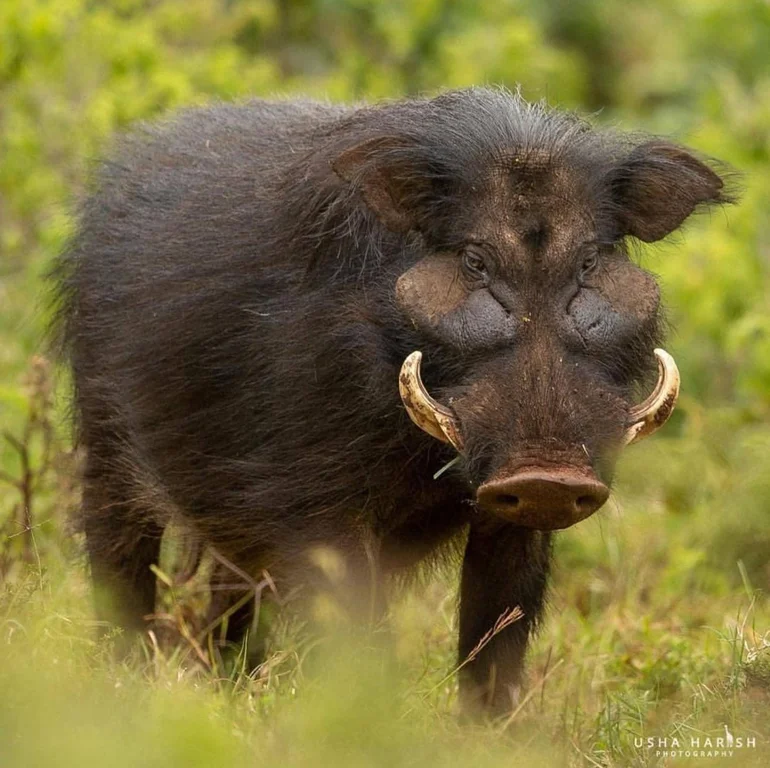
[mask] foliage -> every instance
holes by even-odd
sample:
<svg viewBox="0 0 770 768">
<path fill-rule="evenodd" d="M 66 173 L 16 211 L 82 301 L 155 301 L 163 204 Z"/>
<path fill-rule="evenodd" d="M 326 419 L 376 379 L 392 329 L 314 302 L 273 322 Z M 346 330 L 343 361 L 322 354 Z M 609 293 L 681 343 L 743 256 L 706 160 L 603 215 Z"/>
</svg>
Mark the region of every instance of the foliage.
<svg viewBox="0 0 770 768">
<path fill-rule="evenodd" d="M 0 603 L 0 682 L 4 764 L 249 764 L 257 753 L 275 765 L 456 763 L 480 765 L 520 757 L 596 765 L 654 764 L 657 758 L 633 748 L 633 737 L 692 729 L 762 733 L 759 712 L 768 699 L 767 592 L 770 581 L 770 211 L 770 6 L 765 0 L 413 0 L 4 0 L 0 5 L 0 433 L 0 502 L 0 556 L 6 591 Z M 66 439 L 65 410 L 42 414 L 40 364 L 45 313 L 41 275 L 68 233 L 71 210 L 88 185 L 89 165 L 116 131 L 181 105 L 256 95 L 301 94 L 330 99 L 375 99 L 488 81 L 522 89 L 525 96 L 592 113 L 600 123 L 669 134 L 731 164 L 744 191 L 741 204 L 690 224 L 684 236 L 639 251 L 638 258 L 661 277 L 672 329 L 670 347 L 682 369 L 684 389 L 677 415 L 661 436 L 629 452 L 622 467 L 615 506 L 560 538 L 553 611 L 531 660 L 535 694 L 517 716 L 514 744 L 497 731 L 461 732 L 452 718 L 455 678 L 441 682 L 452 666 L 452 580 L 448 577 L 425 587 L 394 610 L 395 672 L 358 648 L 361 666 L 335 665 L 315 683 L 299 662 L 265 681 L 234 672 L 226 681 L 154 652 L 133 666 L 112 666 L 93 637 L 83 568 L 65 564 L 73 548 L 63 518 L 73 500 L 72 469 L 57 446 Z M 24 477 L 35 478 L 33 520 L 25 496 Z M 288 641 L 275 650 L 284 661 L 300 647 Z"/>
</svg>

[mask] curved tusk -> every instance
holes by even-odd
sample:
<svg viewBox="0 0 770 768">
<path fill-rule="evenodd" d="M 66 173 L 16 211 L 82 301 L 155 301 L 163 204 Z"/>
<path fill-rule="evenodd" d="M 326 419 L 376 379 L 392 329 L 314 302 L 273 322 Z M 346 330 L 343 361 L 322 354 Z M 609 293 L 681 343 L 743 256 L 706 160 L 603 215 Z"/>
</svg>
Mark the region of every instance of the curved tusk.
<svg viewBox="0 0 770 768">
<path fill-rule="evenodd" d="M 641 403 L 630 410 L 629 415 L 629 425 L 626 430 L 624 441 L 625 445 L 629 445 L 650 435 L 664 425 L 675 408 L 679 393 L 680 385 L 680 375 L 676 364 L 672 356 L 662 349 L 655 349 L 654 353 L 657 359 L 659 372 L 658 381 L 652 393 Z"/>
<path fill-rule="evenodd" d="M 455 416 L 451 410 L 437 402 L 427 391 L 421 379 L 420 370 L 422 355 L 421 351 L 414 351 L 404 361 L 399 376 L 399 390 L 401 398 L 410 417 L 415 424 L 433 437 L 443 442 L 447 442 L 454 446 L 456 450 L 461 451 L 463 445 Z"/>
</svg>

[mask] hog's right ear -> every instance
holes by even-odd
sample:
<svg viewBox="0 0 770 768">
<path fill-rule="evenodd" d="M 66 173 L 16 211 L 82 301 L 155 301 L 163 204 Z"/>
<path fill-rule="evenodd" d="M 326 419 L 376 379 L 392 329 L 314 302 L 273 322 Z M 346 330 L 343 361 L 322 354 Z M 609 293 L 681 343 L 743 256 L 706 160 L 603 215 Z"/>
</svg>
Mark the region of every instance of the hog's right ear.
<svg viewBox="0 0 770 768">
<path fill-rule="evenodd" d="M 342 179 L 358 187 L 367 205 L 388 228 L 396 232 L 405 232 L 417 227 L 417 213 L 425 193 L 425 183 L 415 171 L 413 162 L 409 155 L 410 144 L 405 140 L 394 136 L 386 136 L 367 140 L 342 152 L 332 163 L 333 170 Z"/>
<path fill-rule="evenodd" d="M 722 179 L 706 165 L 683 148 L 664 141 L 651 141 L 635 148 L 612 173 L 611 183 L 614 202 L 618 209 L 619 222 L 624 235 L 630 235 L 646 242 L 652 242 L 661 239 L 676 229 L 702 204 L 724 202 Z"/>
</svg>

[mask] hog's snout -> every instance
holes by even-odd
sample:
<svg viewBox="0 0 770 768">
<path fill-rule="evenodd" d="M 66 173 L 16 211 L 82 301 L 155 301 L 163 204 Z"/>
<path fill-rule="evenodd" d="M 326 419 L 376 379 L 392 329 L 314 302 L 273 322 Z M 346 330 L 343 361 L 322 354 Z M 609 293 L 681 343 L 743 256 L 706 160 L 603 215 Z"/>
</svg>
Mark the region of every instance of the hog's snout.
<svg viewBox="0 0 770 768">
<path fill-rule="evenodd" d="M 477 503 L 486 510 L 501 516 L 518 525 L 544 530 L 567 528 L 591 515 L 605 503 L 609 495 L 609 489 L 589 470 L 565 469 L 526 469 L 501 478 L 490 480 L 479 487 L 476 495 Z"/>
</svg>

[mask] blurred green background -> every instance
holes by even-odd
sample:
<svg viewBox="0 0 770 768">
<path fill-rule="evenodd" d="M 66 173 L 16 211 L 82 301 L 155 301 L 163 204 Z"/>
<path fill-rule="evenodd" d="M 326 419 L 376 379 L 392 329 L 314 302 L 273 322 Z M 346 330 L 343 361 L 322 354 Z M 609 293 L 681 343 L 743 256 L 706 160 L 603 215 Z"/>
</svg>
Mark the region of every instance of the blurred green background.
<svg viewBox="0 0 770 768">
<path fill-rule="evenodd" d="M 520 86 L 525 97 L 589 114 L 598 124 L 665 134 L 731 164 L 742 176 L 741 204 L 692 221 L 681 235 L 639 252 L 640 262 L 660 276 L 671 325 L 670 348 L 682 369 L 683 393 L 675 418 L 658 437 L 630 451 L 623 461 L 615 500 L 606 511 L 559 538 L 552 616 L 531 658 L 538 690 L 518 718 L 538 725 L 546 753 L 579 765 L 654 764 L 659 758 L 633 746 L 634 735 L 663 735 L 677 728 L 732 728 L 761 735 L 770 687 L 770 625 L 766 593 L 770 584 L 770 112 L 770 4 L 765 0 L 179 0 L 1 0 L 0 5 L 0 431 L 0 577 L 4 582 L 0 608 L 0 689 L 15 693 L 0 700 L 0 765 L 252 764 L 257 744 L 266 743 L 265 764 L 492 764 L 512 754 L 504 736 L 454 730 L 452 656 L 454 579 L 450 572 L 423 586 L 394 613 L 405 681 L 422 682 L 395 695 L 376 662 L 358 677 L 358 688 L 341 672 L 322 690 L 296 683 L 301 663 L 267 680 L 232 673 L 225 695 L 220 680 L 180 670 L 177 657 L 155 656 L 131 668 L 112 666 L 93 637 L 85 571 L 65 522 L 67 507 L 76 502 L 63 405 L 51 409 L 50 371 L 39 359 L 46 314 L 41 275 L 68 235 L 72 205 L 83 192 L 89 168 L 115 132 L 183 105 L 256 96 L 301 94 L 334 100 L 373 100 L 474 84 Z M 74 696 L 83 708 L 67 707 Z"/>
</svg>

